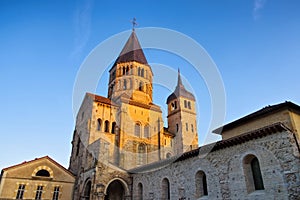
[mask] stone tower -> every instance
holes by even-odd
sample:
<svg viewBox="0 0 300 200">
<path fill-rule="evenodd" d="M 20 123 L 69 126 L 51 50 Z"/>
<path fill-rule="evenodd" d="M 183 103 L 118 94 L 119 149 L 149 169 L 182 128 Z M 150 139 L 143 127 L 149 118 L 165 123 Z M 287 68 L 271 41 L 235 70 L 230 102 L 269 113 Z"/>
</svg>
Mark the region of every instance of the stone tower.
<svg viewBox="0 0 300 200">
<path fill-rule="evenodd" d="M 174 154 L 181 154 L 187 151 L 198 148 L 198 143 L 197 126 L 195 98 L 193 94 L 185 89 L 181 79 L 180 71 L 178 69 L 178 80 L 177 85 L 174 92 L 167 98 L 168 112 L 168 132 L 175 134 L 174 141 L 174 149 L 173 147 Z"/>
<path fill-rule="evenodd" d="M 146 58 L 140 45 L 134 30 L 133 31 L 124 47 L 119 56 L 112 67 L 109 72 L 110 74 L 108 88 L 108 98 L 112 99 L 116 99 L 123 95 L 124 96 L 128 96 L 131 100 L 149 105 L 152 101 L 152 80 L 153 74 L 151 68 L 148 64 Z"/>
</svg>

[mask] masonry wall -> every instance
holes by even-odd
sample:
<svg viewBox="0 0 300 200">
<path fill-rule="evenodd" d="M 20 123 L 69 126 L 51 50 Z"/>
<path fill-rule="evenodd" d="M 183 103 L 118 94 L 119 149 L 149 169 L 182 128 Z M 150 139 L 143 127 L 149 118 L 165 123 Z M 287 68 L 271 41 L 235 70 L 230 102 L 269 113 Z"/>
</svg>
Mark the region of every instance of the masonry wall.
<svg viewBox="0 0 300 200">
<path fill-rule="evenodd" d="M 258 139 L 249 141 L 248 142 L 212 152 L 207 155 L 198 156 L 174 163 L 160 169 L 150 172 L 133 174 L 133 199 L 138 199 L 138 184 L 141 183 L 143 190 L 143 199 L 162 199 L 162 179 L 167 178 L 170 183 L 170 199 L 179 199 L 185 197 L 185 199 L 196 199 L 195 175 L 200 170 L 206 173 L 208 194 L 207 196 L 203 196 L 199 199 L 299 199 L 300 193 L 300 179 L 299 175 L 300 169 L 299 152 L 295 144 L 295 140 L 290 132 L 281 132 Z M 253 154 L 258 158 L 262 175 L 265 190 L 258 190 L 251 192 L 247 192 L 245 176 L 245 171 L 243 167 L 243 160 L 248 154 Z"/>
</svg>

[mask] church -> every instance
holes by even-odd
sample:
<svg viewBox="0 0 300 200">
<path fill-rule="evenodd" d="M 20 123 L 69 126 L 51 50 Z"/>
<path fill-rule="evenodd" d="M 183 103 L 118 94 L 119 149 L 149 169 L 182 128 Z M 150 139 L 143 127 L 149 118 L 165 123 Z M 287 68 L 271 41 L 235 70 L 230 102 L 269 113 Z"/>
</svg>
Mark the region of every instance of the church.
<svg viewBox="0 0 300 200">
<path fill-rule="evenodd" d="M 78 111 L 72 144 L 72 150 L 69 169 L 76 177 L 74 188 L 73 199 L 160 199 L 164 200 L 173 199 L 298 199 L 300 195 L 300 164 L 299 155 L 300 107 L 290 102 L 285 102 L 277 105 L 269 106 L 217 129 L 215 132 L 222 135 L 222 140 L 212 144 L 198 147 L 198 138 L 195 103 L 195 97 L 191 92 L 187 91 L 181 80 L 180 73 L 178 69 L 177 84 L 173 93 L 169 95 L 166 101 L 167 107 L 167 127 L 164 127 L 161 108 L 152 101 L 152 85 L 153 73 L 141 47 L 134 29 L 131 34 L 120 54 L 109 71 L 108 96 L 104 97 L 96 94 L 86 93 L 82 105 Z"/>
<path fill-rule="evenodd" d="M 265 107 L 216 129 L 214 132 L 221 135 L 222 140 L 199 147 L 198 142 L 197 116 L 196 109 L 196 98 L 183 84 L 179 70 L 176 84 L 173 91 L 166 100 L 167 112 L 167 123 L 164 123 L 161 107 L 153 102 L 153 73 L 151 67 L 148 63 L 135 31 L 133 29 L 120 54 L 116 59 L 109 71 L 109 77 L 106 97 L 86 92 L 76 118 L 76 122 L 72 142 L 72 149 L 68 170 L 48 157 L 44 157 L 3 169 L 0 178 L 0 199 L 5 199 L 102 200 L 159 200 L 230 199 L 300 199 L 300 106 L 290 102 L 285 102 Z"/>
<path fill-rule="evenodd" d="M 182 82 L 179 70 L 178 71 L 178 80 L 174 92 L 170 94 L 166 101 L 168 109 L 168 127 L 164 127 L 161 108 L 153 102 L 152 96 L 153 88 L 152 83 L 153 73 L 141 47 L 134 29 L 120 54 L 109 71 L 108 95 L 105 97 L 89 93 L 86 94 L 77 115 L 76 124 L 72 144 L 72 152 L 69 170 L 77 177 L 74 192 L 75 198 L 83 197 L 86 198 L 91 198 L 91 191 L 96 187 L 92 183 L 105 186 L 116 177 L 121 178 L 112 182 L 106 193 L 109 199 L 113 199 L 112 195 L 124 193 L 124 198 L 130 194 L 125 189 L 132 185 L 130 176 L 128 170 L 167 159 L 198 148 L 198 140 L 195 98 L 191 92 L 187 91 Z M 127 185 L 124 188 L 119 184 Z M 116 188 L 123 188 L 120 191 Z"/>
</svg>

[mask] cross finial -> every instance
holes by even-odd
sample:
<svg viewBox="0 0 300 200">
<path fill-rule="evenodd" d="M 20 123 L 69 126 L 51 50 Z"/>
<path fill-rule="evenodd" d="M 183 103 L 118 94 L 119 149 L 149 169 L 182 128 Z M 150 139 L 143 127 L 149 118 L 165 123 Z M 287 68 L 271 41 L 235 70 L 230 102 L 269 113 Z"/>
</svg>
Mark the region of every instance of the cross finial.
<svg viewBox="0 0 300 200">
<path fill-rule="evenodd" d="M 135 30 L 135 26 L 139 25 L 136 23 L 136 18 L 135 17 L 131 20 L 132 26 L 132 27 L 133 32 Z"/>
</svg>

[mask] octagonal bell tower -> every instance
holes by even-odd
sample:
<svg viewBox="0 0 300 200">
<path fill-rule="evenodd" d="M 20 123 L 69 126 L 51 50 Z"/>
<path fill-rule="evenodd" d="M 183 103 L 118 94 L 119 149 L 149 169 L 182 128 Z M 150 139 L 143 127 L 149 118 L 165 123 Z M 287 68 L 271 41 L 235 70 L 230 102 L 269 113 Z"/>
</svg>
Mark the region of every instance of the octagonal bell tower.
<svg viewBox="0 0 300 200">
<path fill-rule="evenodd" d="M 186 90 L 182 82 L 180 72 L 178 69 L 178 80 L 177 85 L 173 93 L 167 98 L 168 112 L 168 132 L 175 134 L 174 141 L 174 145 L 173 150 L 175 154 L 181 154 L 187 151 L 198 148 L 197 120 L 195 99 L 194 95 L 190 92 Z"/>
</svg>

